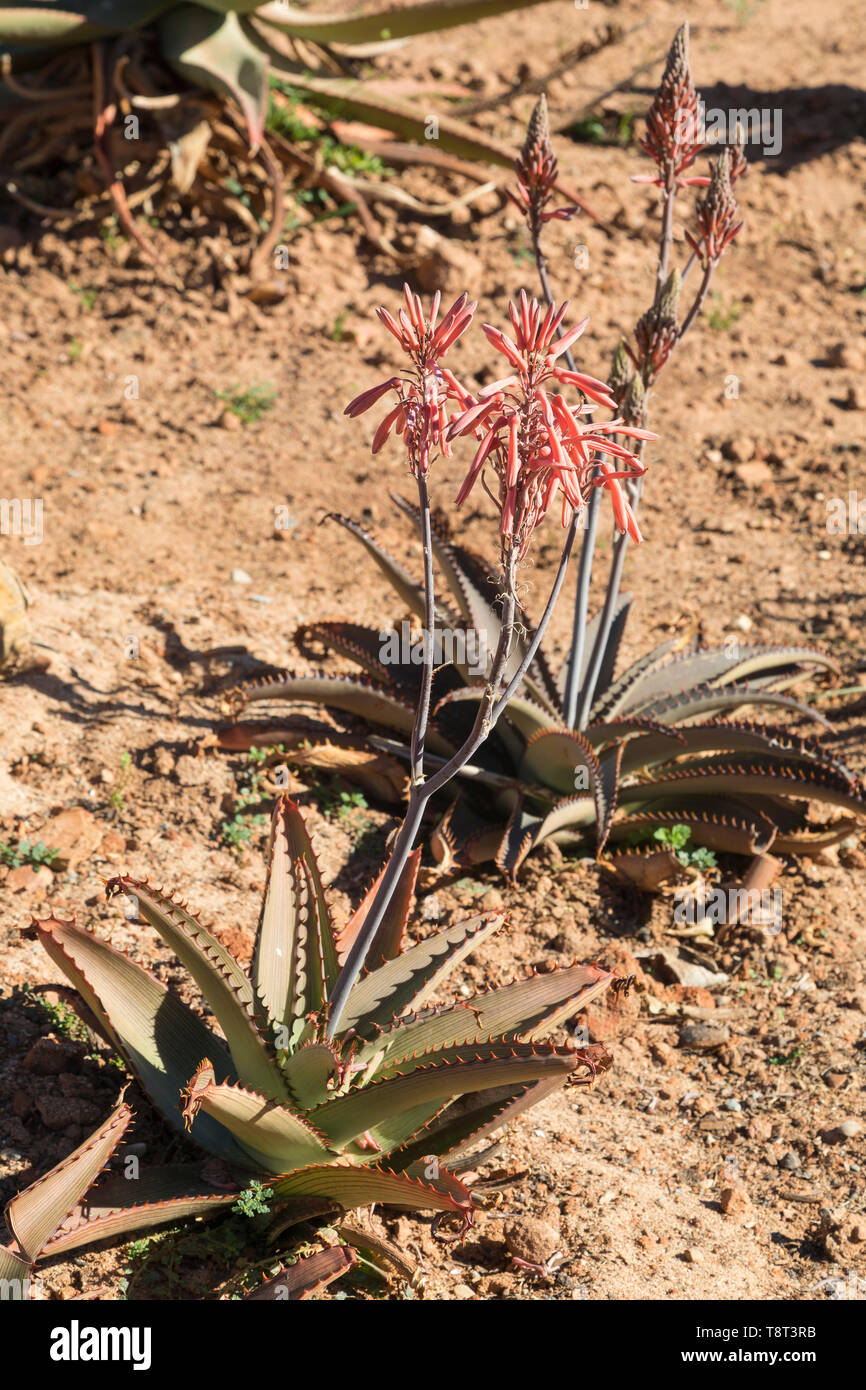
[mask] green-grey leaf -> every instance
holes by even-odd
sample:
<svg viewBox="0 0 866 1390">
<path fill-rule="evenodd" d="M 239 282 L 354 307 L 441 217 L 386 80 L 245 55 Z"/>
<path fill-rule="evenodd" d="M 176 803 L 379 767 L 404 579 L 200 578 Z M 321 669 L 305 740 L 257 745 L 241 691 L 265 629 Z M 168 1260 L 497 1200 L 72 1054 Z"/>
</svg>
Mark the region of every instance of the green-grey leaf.
<svg viewBox="0 0 866 1390">
<path fill-rule="evenodd" d="M 181 1131 L 179 1092 L 204 1056 L 211 1057 L 220 1080 L 234 1080 L 238 1076 L 224 1043 L 156 977 L 96 936 L 70 923 L 50 919 L 33 925 L 42 946 L 65 974 L 107 1031 L 121 1055 L 125 1057 L 143 1087 L 173 1128 Z M 223 1127 L 206 1118 L 196 1138 L 203 1148 L 231 1162 L 248 1163 L 244 1154 Z"/>
<path fill-rule="evenodd" d="M 32 1267 L 30 1263 L 19 1256 L 4 1245 L 0 1245 L 0 1281 L 7 1292 L 6 1297 L 11 1301 L 16 1301 L 14 1292 L 10 1298 L 9 1290 L 14 1290 L 18 1296 L 17 1301 L 23 1301 L 29 1296 L 32 1273 Z"/>
<path fill-rule="evenodd" d="M 227 1040 L 238 1074 L 247 1082 L 285 1101 L 290 1100 L 275 1054 L 272 1038 L 268 1037 L 270 1022 L 251 981 L 228 950 L 181 903 L 145 882 L 121 875 L 108 884 L 108 892 L 132 895 L 137 903 L 139 912 L 155 929 L 192 976 L 214 1013 Z"/>
<path fill-rule="evenodd" d="M 244 1301 L 293 1301 L 306 1299 L 314 1292 L 326 1286 L 347 1272 L 359 1262 L 354 1250 L 348 1246 L 332 1246 L 301 1257 L 292 1265 L 244 1296 Z"/>
<path fill-rule="evenodd" d="M 230 10 L 223 14 L 211 13 L 197 4 L 174 5 L 160 20 L 160 32 L 163 54 L 173 69 L 181 76 L 206 89 L 229 95 L 238 103 L 247 124 L 251 145 L 257 149 L 262 137 L 268 98 L 268 61 L 260 46 L 252 41 L 237 14 Z"/>
<path fill-rule="evenodd" d="M 253 976 L 272 1022 L 290 1028 L 294 1036 L 308 1013 L 321 1011 L 339 972 L 333 926 L 316 857 L 304 822 L 295 803 L 285 796 L 278 800 L 272 820 L 271 849 L 267 884 L 254 955 Z M 296 1035 L 287 1040 L 294 1044 Z"/>
<path fill-rule="evenodd" d="M 189 1098 L 184 1112 L 194 1132 L 196 1115 L 202 1109 L 230 1130 L 250 1156 L 264 1168 L 278 1174 L 290 1169 L 324 1161 L 334 1156 L 316 1130 L 302 1117 L 289 1108 L 255 1091 L 238 1086 L 216 1084 L 212 1071 L 203 1062 L 198 1069 L 188 1091 Z"/>
<path fill-rule="evenodd" d="M 132 1111 L 122 1101 L 101 1128 L 87 1139 L 71 1154 L 42 1177 L 11 1199 L 5 1210 L 6 1221 L 20 1248 L 31 1262 L 35 1262 L 44 1246 L 88 1190 L 110 1158 L 132 1119 Z"/>
<path fill-rule="evenodd" d="M 132 1232 L 196 1215 L 208 1215 L 238 1200 L 241 1191 L 240 1186 L 232 1182 L 220 1184 L 218 1188 L 203 1179 L 201 1164 L 177 1164 L 143 1169 L 137 1177 L 112 1176 L 100 1183 L 89 1197 L 74 1210 L 45 1248 L 45 1256 L 62 1254 L 100 1240 L 127 1235 Z"/>
<path fill-rule="evenodd" d="M 369 8 L 365 10 L 356 10 L 344 15 L 320 15 L 279 3 L 272 3 L 255 9 L 258 17 L 293 37 L 320 43 L 366 43 L 386 37 L 394 39 L 442 31 L 452 27 L 477 22 L 491 16 L 548 2 L 548 0 L 425 0 L 425 3 Z"/>
<path fill-rule="evenodd" d="M 410 1005 L 416 1012 L 439 987 L 450 972 L 505 921 L 502 913 L 485 913 L 455 924 L 432 935 L 358 980 L 351 991 L 340 1025 L 341 1033 L 353 1028 L 364 1029 L 375 1023 L 384 1025 Z"/>
<path fill-rule="evenodd" d="M 324 1166 L 317 1165 L 283 1175 L 269 1184 L 270 1189 L 280 1198 L 307 1196 L 330 1198 L 347 1209 L 378 1202 L 405 1210 L 432 1210 L 471 1212 L 471 1198 L 468 1189 L 441 1169 L 437 1179 L 422 1182 L 374 1167 L 361 1167 L 347 1163 Z"/>
<path fill-rule="evenodd" d="M 411 733 L 414 722 L 414 708 L 390 690 L 363 677 L 329 676 L 321 673 L 313 675 L 296 675 L 287 672 L 281 676 L 248 683 L 238 689 L 237 694 L 247 704 L 271 700 L 330 706 L 358 716 L 370 722 L 407 734 Z M 447 758 L 455 751 L 452 745 L 434 730 L 428 730 L 427 746 L 431 751 Z"/>
<path fill-rule="evenodd" d="M 474 1043 L 433 1054 L 426 1065 L 410 1072 L 372 1083 L 341 1096 L 334 1097 L 312 1111 L 309 1118 L 337 1146 L 349 1143 L 390 1115 L 434 1101 L 502 1085 L 516 1085 L 554 1075 L 565 1078 L 579 1065 L 573 1050 L 554 1048 L 551 1044 L 537 1045 L 510 1042 L 505 1044 Z"/>
<path fill-rule="evenodd" d="M 357 1061 L 366 1061 L 379 1057 L 377 1075 L 384 1077 L 395 1071 L 403 1072 L 423 1064 L 426 1051 L 472 1040 L 488 1041 L 513 1036 L 523 1041 L 532 1041 L 548 1034 L 568 1018 L 583 1008 L 610 984 L 614 975 L 594 965 L 576 965 L 541 974 L 473 997 L 454 1006 L 429 1010 L 404 1022 L 399 1020 L 377 1037 L 363 1045 L 356 1054 Z"/>
</svg>

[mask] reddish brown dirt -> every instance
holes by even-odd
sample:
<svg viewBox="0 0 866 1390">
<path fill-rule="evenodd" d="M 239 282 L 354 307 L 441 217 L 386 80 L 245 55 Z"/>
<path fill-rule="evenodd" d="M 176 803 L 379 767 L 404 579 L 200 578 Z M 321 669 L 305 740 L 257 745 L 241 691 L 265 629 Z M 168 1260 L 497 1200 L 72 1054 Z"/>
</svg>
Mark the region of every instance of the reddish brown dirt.
<svg viewBox="0 0 866 1390">
<path fill-rule="evenodd" d="M 46 1021 L 8 996 L 11 989 L 57 980 L 46 955 L 18 933 L 33 911 L 91 921 L 169 980 L 178 972 L 158 940 L 104 901 L 102 879 L 121 869 L 175 886 L 248 950 L 263 876 L 261 833 L 240 853 L 221 838 L 245 760 L 193 752 L 216 718 L 226 646 L 279 665 L 296 661 L 289 638 L 298 622 L 341 615 L 379 627 L 394 614 L 383 583 L 320 517 L 330 507 L 364 519 L 399 557 L 419 562 L 386 492 L 408 486 L 393 453 L 370 460 L 369 426 L 346 423 L 342 405 L 393 361 L 386 343 L 369 326 L 374 305 L 393 302 L 400 278 L 349 223 L 333 222 L 290 239 L 289 296 L 275 308 L 165 288 L 131 256 L 121 272 L 98 237 L 67 243 L 49 230 L 6 256 L 4 316 L 5 494 L 44 499 L 43 544 L 6 540 L 3 553 L 29 587 L 37 666 L 0 686 L 0 840 L 41 839 L 48 818 L 66 807 L 88 807 L 102 832 L 85 860 L 47 883 L 2 895 L 0 1182 L 5 1197 L 71 1150 L 110 1109 L 122 1077 L 104 1058 L 58 1076 L 38 1077 L 23 1062 Z M 455 982 L 478 985 L 575 956 L 639 974 L 632 999 L 595 1022 L 615 1052 L 615 1068 L 588 1094 L 571 1090 L 544 1103 L 509 1134 L 494 1167 L 525 1176 L 499 1193 L 462 1249 L 433 1243 L 426 1220 L 387 1221 L 423 1258 L 423 1298 L 823 1299 L 831 1278 L 866 1280 L 863 1135 L 833 1144 L 821 1136 L 848 1117 L 863 1123 L 866 993 L 861 912 L 863 852 L 851 843 L 812 862 L 785 862 L 783 935 L 769 942 L 741 936 L 702 955 L 729 978 L 710 992 L 685 990 L 642 972 L 632 953 L 665 939 L 670 903 L 622 890 L 596 865 L 535 856 L 516 889 L 485 873 L 435 891 L 442 917 L 503 897 L 512 928 Z M 613 18 L 633 34 L 549 87 L 553 118 L 575 111 L 665 48 L 678 21 L 691 17 L 694 76 L 711 104 L 783 107 L 783 155 L 755 162 L 741 190 L 748 226 L 722 268 L 708 315 L 663 377 L 651 410 L 658 433 L 641 519 L 648 543 L 629 558 L 626 583 L 638 596 L 624 653 L 629 658 L 695 619 L 708 643 L 745 617 L 750 640 L 820 642 L 841 662 L 846 687 L 861 683 L 864 540 L 827 533 L 827 502 L 864 486 L 864 170 L 859 9 L 847 0 L 827 14 L 800 0 L 737 6 L 630 4 L 581 11 L 564 2 L 419 44 L 391 61 L 397 75 L 435 73 L 492 96 L 525 64 L 540 77 L 575 40 Z M 554 281 L 593 322 L 581 345 L 585 370 L 603 376 L 616 340 L 648 303 L 657 224 L 655 194 L 628 181 L 643 162 L 637 150 L 558 141 L 562 168 L 603 220 L 553 225 L 548 245 Z M 492 197 L 479 214 L 440 225 L 486 321 L 502 322 L 507 297 L 534 280 L 514 216 Z M 392 819 L 375 807 L 329 818 L 302 786 L 300 796 L 340 913 L 357 901 Z M 130 1297 L 208 1297 L 251 1252 L 193 1243 L 131 1282 Z M 48 1296 L 118 1296 L 127 1256 L 93 1251 L 43 1271 Z M 546 1222 L 558 1259 L 549 1279 L 511 1271 L 503 1231 L 518 1216 Z M 863 695 L 821 703 L 838 722 L 835 751 L 863 770 Z M 240 426 L 215 393 L 270 382 L 277 395 L 260 422 Z M 728 1039 L 706 1054 L 680 1046 L 689 1007 L 712 1008 Z M 546 591 L 560 541 L 551 523 L 525 576 L 530 609 Z M 525 95 L 482 119 L 489 129 L 516 144 L 533 100 Z M 133 1089 L 148 1161 L 174 1151 L 166 1130 Z M 483 498 L 457 524 L 473 547 L 491 553 L 491 509 Z M 435 500 L 448 506 L 465 458 L 437 466 Z M 456 367 L 471 380 L 484 361 L 480 335 L 455 352 Z M 607 114 L 646 110 L 643 91 L 610 97 Z M 571 621 L 564 605 L 552 623 L 552 650 L 561 657 Z M 164 252 L 186 265 L 209 252 L 164 241 Z M 296 524 L 281 536 L 273 528 L 280 505 Z M 589 269 L 572 270 L 576 246 L 588 247 Z M 404 185 L 423 196 L 428 176 L 408 174 Z M 390 221 L 409 246 L 418 223 Z M 129 376 L 139 379 L 139 399 L 124 399 Z M 830 1239 L 820 1233 L 821 1209 L 831 1211 Z M 731 1185 L 738 1190 L 726 1215 L 719 1199 Z"/>
</svg>

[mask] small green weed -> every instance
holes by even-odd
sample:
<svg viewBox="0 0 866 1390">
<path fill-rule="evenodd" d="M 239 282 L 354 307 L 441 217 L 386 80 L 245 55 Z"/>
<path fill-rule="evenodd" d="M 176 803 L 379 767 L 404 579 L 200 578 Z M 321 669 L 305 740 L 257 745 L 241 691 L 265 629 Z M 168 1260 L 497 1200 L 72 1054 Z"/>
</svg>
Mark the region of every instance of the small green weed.
<svg viewBox="0 0 866 1390">
<path fill-rule="evenodd" d="M 701 846 L 690 847 L 691 828 L 683 824 L 669 827 L 659 827 L 653 833 L 652 838 L 673 851 L 680 863 L 687 867 L 695 867 L 704 871 L 718 867 L 716 857 L 712 850 Z"/>
<path fill-rule="evenodd" d="M 232 1212 L 250 1218 L 267 1214 L 271 1211 L 268 1189 L 257 1179 L 252 1179 L 249 1187 L 240 1194 L 238 1200 L 231 1208 Z"/>
<path fill-rule="evenodd" d="M 717 292 L 713 296 L 713 307 L 708 317 L 709 326 L 717 331 L 729 331 L 738 321 L 742 312 L 742 305 L 735 300 L 727 309 L 723 309 L 722 304 L 721 294 Z"/>
<path fill-rule="evenodd" d="M 45 865 L 50 867 L 60 851 L 48 847 L 41 840 L 33 843 L 28 839 L 21 839 L 16 846 L 0 841 L 0 863 L 10 868 L 16 868 L 26 864 L 38 867 Z"/>
<path fill-rule="evenodd" d="M 126 803 L 123 794 L 129 780 L 131 765 L 131 756 L 130 752 L 123 752 L 120 761 L 120 772 L 116 783 L 109 796 L 109 801 L 114 810 L 120 813 L 124 811 Z"/>
<path fill-rule="evenodd" d="M 89 310 L 93 308 L 98 298 L 100 292 L 98 288 L 86 288 L 80 286 L 70 279 L 67 283 L 69 289 L 71 290 L 78 296 L 85 308 Z"/>
<path fill-rule="evenodd" d="M 276 399 L 276 390 L 268 383 L 255 385 L 242 391 L 238 385 L 232 391 L 216 391 L 216 397 L 225 403 L 229 411 L 246 424 L 258 422 L 266 412 L 272 408 Z"/>
</svg>

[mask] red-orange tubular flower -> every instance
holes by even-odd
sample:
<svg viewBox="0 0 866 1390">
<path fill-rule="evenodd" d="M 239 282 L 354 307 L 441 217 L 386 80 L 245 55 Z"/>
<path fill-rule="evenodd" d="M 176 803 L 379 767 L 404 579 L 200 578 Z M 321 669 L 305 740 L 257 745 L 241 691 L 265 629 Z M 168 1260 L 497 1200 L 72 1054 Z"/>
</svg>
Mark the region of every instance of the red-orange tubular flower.
<svg viewBox="0 0 866 1390">
<path fill-rule="evenodd" d="M 445 403 L 452 398 L 464 407 L 470 397 L 450 371 L 441 366 L 442 359 L 470 324 L 477 305 L 462 294 L 437 324 L 441 296 L 437 292 L 433 299 L 429 316 L 425 318 L 421 300 L 404 284 L 405 309 L 400 310 L 396 318 L 382 306 L 376 311 L 380 320 L 396 339 L 411 362 L 411 371 L 405 375 L 396 375 L 361 393 L 350 402 L 343 412 L 352 418 L 359 416 L 393 390 L 398 402 L 385 414 L 374 434 L 371 452 L 378 453 L 393 432 L 402 437 L 411 472 L 417 477 L 428 475 L 434 449 L 449 457 L 451 449 L 447 434 L 449 422 Z"/>
<path fill-rule="evenodd" d="M 654 161 L 657 167 L 656 175 L 633 175 L 631 181 L 651 184 L 661 187 L 694 185 L 708 186 L 709 177 L 685 174 L 704 147 L 698 114 L 698 95 L 691 77 L 688 50 L 688 25 L 684 24 L 677 32 L 668 54 L 666 65 L 660 85 L 647 116 L 646 134 L 640 143 L 642 148 Z"/>
<path fill-rule="evenodd" d="M 559 360 L 585 329 L 587 319 L 555 339 L 569 305 L 544 307 L 521 291 L 518 304 L 508 304 L 513 337 L 490 325 L 482 325 L 489 342 L 508 360 L 513 373 L 484 387 L 475 398 L 469 395 L 449 428 L 449 438 L 471 433 L 480 443 L 457 497 L 458 506 L 463 503 L 486 466 L 497 476 L 501 535 L 506 546 L 524 558 L 534 531 L 559 496 L 564 526 L 585 506 L 592 487 L 604 487 L 611 495 L 616 525 L 638 542 L 642 537 L 620 482 L 646 472 L 638 458 L 609 436 L 649 440 L 657 438 L 652 432 L 624 424 L 620 419 L 596 426 L 579 418 L 595 408 L 589 401 L 614 409 L 617 405 L 605 383 L 582 373 L 569 371 Z M 575 387 L 588 399 L 571 406 L 562 395 L 551 390 L 552 383 Z"/>
</svg>

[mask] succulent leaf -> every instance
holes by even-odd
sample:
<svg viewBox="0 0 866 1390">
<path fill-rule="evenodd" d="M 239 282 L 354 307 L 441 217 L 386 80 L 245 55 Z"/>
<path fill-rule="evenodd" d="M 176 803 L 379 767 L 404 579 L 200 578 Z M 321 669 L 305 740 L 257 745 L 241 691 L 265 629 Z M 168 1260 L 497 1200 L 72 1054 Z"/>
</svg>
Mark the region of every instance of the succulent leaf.
<svg viewBox="0 0 866 1390">
<path fill-rule="evenodd" d="M 582 735 L 574 730 L 561 728 L 541 730 L 529 739 L 518 769 L 518 777 L 524 781 L 539 783 L 561 793 L 574 793 L 580 779 L 577 774 L 582 773 L 582 790 L 589 790 L 598 776 L 599 764 L 593 749 Z"/>
<path fill-rule="evenodd" d="M 580 1054 L 571 1049 L 558 1048 L 551 1044 L 528 1044 L 510 1042 L 505 1044 L 481 1043 L 441 1050 L 425 1056 L 425 1063 L 404 1074 L 374 1082 L 344 1095 L 333 1097 L 311 1111 L 311 1119 L 335 1146 L 348 1144 L 391 1115 L 426 1103 L 501 1085 L 515 1085 L 555 1075 L 564 1079 L 581 1065 Z"/>
<path fill-rule="evenodd" d="M 425 615 L 425 606 L 423 586 L 415 582 L 407 570 L 387 552 L 385 548 L 360 524 L 342 514 L 332 513 L 328 517 L 343 527 L 358 540 L 371 556 L 402 601 L 415 615 L 423 619 Z"/>
<path fill-rule="evenodd" d="M 504 718 L 519 731 L 526 741 L 541 730 L 556 728 L 560 721 L 527 695 L 521 696 L 515 695 L 508 703 Z M 483 695 L 483 687 L 473 686 L 452 692 L 442 698 L 436 707 L 437 714 L 450 706 L 463 703 L 479 704 Z"/>
<path fill-rule="evenodd" d="M 45 1247 L 44 1254 L 54 1256 L 104 1239 L 125 1236 L 132 1232 L 194 1216 L 211 1214 L 238 1200 L 243 1185 L 233 1180 L 223 1181 L 217 1187 L 203 1176 L 202 1165 L 187 1163 L 143 1169 L 137 1178 L 131 1179 L 123 1175 L 113 1175 L 103 1180 L 85 1200 L 77 1205 Z"/>
<path fill-rule="evenodd" d="M 12 1198 L 5 1209 L 5 1219 L 21 1250 L 30 1261 L 35 1262 L 46 1243 L 67 1217 L 110 1159 L 132 1119 L 132 1111 L 122 1101 L 103 1126 L 48 1173 Z"/>
<path fill-rule="evenodd" d="M 0 1279 L 6 1289 L 19 1290 L 23 1298 L 25 1292 L 29 1287 L 29 1283 L 32 1273 L 32 1264 L 18 1255 L 6 1246 L 0 1244 Z"/>
<path fill-rule="evenodd" d="M 271 845 L 267 883 L 254 954 L 253 977 L 272 1020 L 292 1029 L 291 1043 L 296 1042 L 307 1014 L 321 1012 L 339 971 L 334 930 L 316 857 L 305 824 L 295 803 L 285 795 L 278 800 L 272 820 Z"/>
<path fill-rule="evenodd" d="M 55 44 L 84 42 L 127 29 L 143 27 L 170 7 L 172 0 L 113 0 L 109 6 L 101 0 L 78 0 L 73 8 L 49 8 L 45 5 L 15 6 L 4 4 L 0 10 L 0 42 L 7 44 Z"/>
<path fill-rule="evenodd" d="M 466 1164 L 465 1153 L 525 1110 L 561 1087 L 562 1079 L 555 1077 L 518 1087 L 500 1087 L 459 1098 L 423 1134 L 389 1156 L 387 1163 L 394 1169 L 414 1177 L 422 1176 L 432 1154 L 441 1154 L 450 1171 L 458 1175 Z"/>
<path fill-rule="evenodd" d="M 328 1043 L 308 1041 L 284 1060 L 283 1067 L 293 1097 L 303 1109 L 317 1103 L 326 1095 L 329 1082 L 336 1072 L 339 1064 L 339 1052 Z"/>
<path fill-rule="evenodd" d="M 243 704 L 274 700 L 305 704 L 320 704 L 333 707 L 361 717 L 372 723 L 410 735 L 414 721 L 414 709 L 395 692 L 366 678 L 319 673 L 314 675 L 297 675 L 287 672 L 278 677 L 268 677 L 242 684 L 234 693 Z M 430 751 L 448 758 L 455 750 L 436 730 L 430 730 L 427 742 Z"/>
<path fill-rule="evenodd" d="M 367 954 L 367 959 L 373 966 L 380 961 L 396 958 L 402 951 L 406 926 L 413 901 L 416 881 L 421 859 L 421 848 L 412 853 L 403 870 L 387 909 Z M 385 866 L 370 887 L 361 903 L 352 915 L 339 935 L 337 944 L 338 958 L 341 965 L 364 924 L 385 872 Z"/>
<path fill-rule="evenodd" d="M 377 1058 L 377 1074 L 385 1076 L 411 1068 L 429 1050 L 469 1041 L 509 1038 L 531 1041 L 550 1032 L 583 1008 L 612 982 L 613 976 L 599 967 L 575 965 L 528 978 L 451 1005 L 428 1009 L 419 1014 L 398 1020 L 358 1049 L 355 1059 L 360 1062 Z"/>
<path fill-rule="evenodd" d="M 720 687 L 712 685 L 702 685 L 640 704 L 639 713 L 662 720 L 683 720 L 724 711 L 732 712 L 748 706 L 774 706 L 794 710 L 809 719 L 827 725 L 827 721 L 820 713 L 792 697 L 781 693 L 769 691 L 748 684 L 735 687 Z M 631 707 L 637 713 L 638 707 Z"/>
<path fill-rule="evenodd" d="M 487 937 L 499 928 L 504 920 L 503 914 L 491 912 L 478 915 L 437 932 L 359 979 L 353 988 L 341 1018 L 341 1033 L 353 1028 L 361 1032 L 376 1024 L 384 1025 L 406 1008 L 418 1010 L 439 987 L 450 972 L 480 946 Z"/>
<path fill-rule="evenodd" d="M 259 17 L 292 37 L 320 43 L 361 44 L 386 38 L 395 39 L 441 31 L 534 4 L 544 3 L 548 0 L 424 0 L 426 2 L 398 7 L 388 6 L 356 11 L 343 15 L 320 15 L 279 3 L 270 3 L 255 9 Z"/>
<path fill-rule="evenodd" d="M 117 1048 L 137 1075 L 147 1093 L 174 1129 L 182 1129 L 177 1096 L 203 1055 L 211 1056 L 220 1080 L 236 1079 L 237 1075 L 230 1054 L 220 1039 L 184 1004 L 148 971 L 76 923 L 49 919 L 32 924 L 43 947 L 68 978 L 106 1030 Z M 206 1118 L 197 1139 L 203 1148 L 230 1161 L 245 1162 L 245 1157 L 225 1128 Z"/>
<path fill-rule="evenodd" d="M 295 1301 L 307 1299 L 346 1273 L 358 1263 L 358 1257 L 350 1246 L 333 1246 L 301 1257 L 292 1265 L 264 1282 L 256 1289 L 246 1294 L 243 1301 Z"/>
<path fill-rule="evenodd" d="M 272 1038 L 268 1037 L 271 1021 L 249 978 L 228 951 L 205 926 L 194 917 L 180 901 L 162 893 L 149 884 L 126 876 L 120 876 L 109 881 L 106 891 L 109 896 L 124 893 L 135 898 L 140 913 L 154 928 L 186 968 L 209 1003 L 227 1040 L 238 1074 L 283 1100 L 289 1099 L 274 1051 Z"/>
<path fill-rule="evenodd" d="M 269 1183 L 271 1190 L 280 1198 L 311 1196 L 330 1198 L 347 1209 L 377 1203 L 381 1203 L 408 1211 L 433 1210 L 459 1212 L 471 1225 L 472 1204 L 470 1190 L 440 1167 L 438 1176 L 423 1182 L 375 1167 L 359 1167 L 349 1163 L 340 1163 L 327 1166 L 313 1166 L 285 1174 Z"/>
<path fill-rule="evenodd" d="M 725 853 L 752 855 L 765 853 L 776 843 L 777 827 L 771 819 L 750 808 L 714 797 L 714 811 L 692 808 L 687 804 L 672 809 L 626 815 L 614 823 L 609 840 L 615 844 L 640 832 L 678 825 L 687 825 L 691 831 L 691 839 L 694 844 Z"/>
<path fill-rule="evenodd" d="M 853 811 L 858 818 L 866 815 L 866 799 L 860 789 L 841 778 L 830 769 L 805 763 L 799 766 L 772 759 L 752 759 L 736 764 L 712 762 L 673 767 L 665 776 L 656 776 L 635 786 L 621 789 L 622 804 L 636 805 L 667 796 L 702 796 L 729 793 L 735 797 L 751 793 L 768 796 L 777 795 L 824 802 Z"/>
<path fill-rule="evenodd" d="M 243 8 L 239 4 L 222 14 L 211 12 L 199 4 L 172 5 L 159 21 L 162 49 L 166 60 L 180 76 L 206 89 L 228 95 L 236 101 L 245 119 L 252 149 L 257 149 L 262 140 L 268 97 L 268 61 L 260 45 L 252 41 L 235 9 Z"/>
<path fill-rule="evenodd" d="M 200 1064 L 183 1094 L 185 1101 L 182 1112 L 187 1129 L 191 1129 L 198 1113 L 202 1109 L 230 1130 L 257 1165 L 276 1173 L 336 1157 L 313 1126 L 287 1106 L 257 1092 L 240 1086 L 216 1083 L 211 1063 L 206 1058 Z"/>
</svg>

